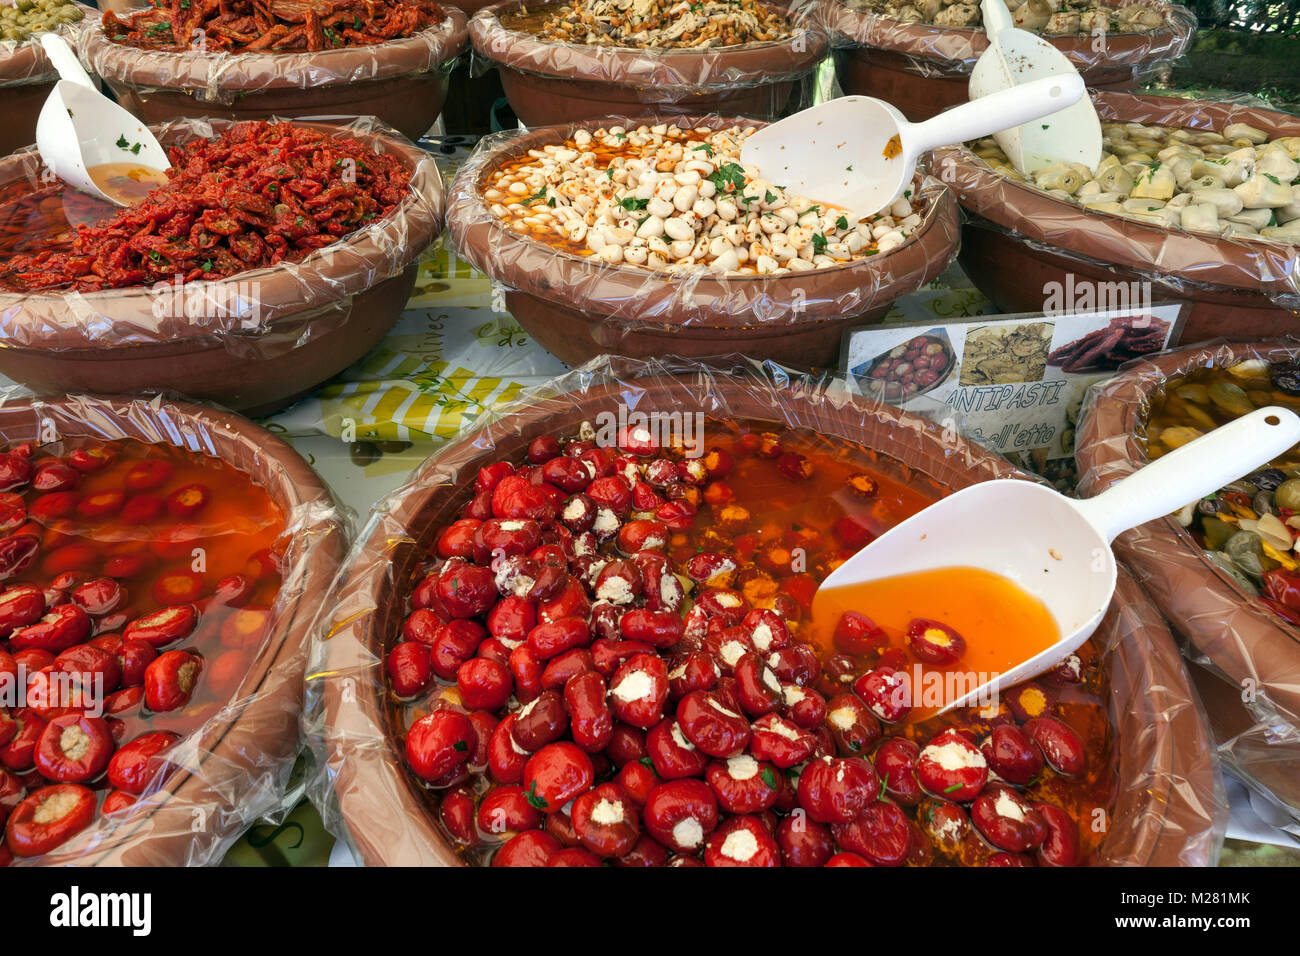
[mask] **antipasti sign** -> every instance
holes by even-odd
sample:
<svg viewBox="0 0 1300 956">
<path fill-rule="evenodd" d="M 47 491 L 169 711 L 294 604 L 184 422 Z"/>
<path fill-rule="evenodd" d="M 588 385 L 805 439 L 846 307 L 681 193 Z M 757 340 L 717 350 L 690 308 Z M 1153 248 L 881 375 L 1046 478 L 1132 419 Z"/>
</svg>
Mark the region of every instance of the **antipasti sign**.
<svg viewBox="0 0 1300 956">
<path fill-rule="evenodd" d="M 847 335 L 843 349 L 848 380 L 864 395 L 953 423 L 962 433 L 1000 453 L 1046 448 L 1050 459 L 1072 454 L 1074 425 L 1086 390 L 1092 383 L 1108 377 L 1125 362 L 1166 348 L 1178 331 L 1181 305 L 1173 304 L 1056 314 L 1052 313 L 988 316 L 937 326 L 893 325 L 855 330 Z"/>
</svg>

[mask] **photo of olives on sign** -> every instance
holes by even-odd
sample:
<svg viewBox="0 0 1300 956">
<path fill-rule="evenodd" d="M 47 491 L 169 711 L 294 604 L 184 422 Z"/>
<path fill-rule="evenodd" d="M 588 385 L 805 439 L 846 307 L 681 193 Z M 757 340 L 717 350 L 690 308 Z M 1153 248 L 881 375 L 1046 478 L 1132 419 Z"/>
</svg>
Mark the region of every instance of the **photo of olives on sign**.
<svg viewBox="0 0 1300 956">
<path fill-rule="evenodd" d="M 866 394 L 891 402 L 910 399 L 935 389 L 947 379 L 955 366 L 953 349 L 946 333 L 941 328 L 920 334 L 852 370 Z"/>
</svg>

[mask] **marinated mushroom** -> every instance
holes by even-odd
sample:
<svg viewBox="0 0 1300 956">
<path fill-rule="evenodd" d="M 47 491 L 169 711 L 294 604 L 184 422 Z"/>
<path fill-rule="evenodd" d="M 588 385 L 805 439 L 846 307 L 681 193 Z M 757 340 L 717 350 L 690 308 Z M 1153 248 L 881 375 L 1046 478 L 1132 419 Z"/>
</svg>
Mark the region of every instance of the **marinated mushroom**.
<svg viewBox="0 0 1300 956">
<path fill-rule="evenodd" d="M 1027 181 L 1055 198 L 1073 201 L 1091 211 L 1122 215 L 1159 226 L 1227 236 L 1296 243 L 1300 235 L 1300 137 L 1290 136 L 1269 140 L 1267 133 L 1243 122 L 1228 124 L 1221 132 L 1135 123 L 1107 122 L 1103 124 L 1103 158 L 1094 171 L 1078 164 L 1058 163 L 1036 172 Z M 970 143 L 971 151 L 997 173 L 1015 181 L 1024 181 L 993 138 Z"/>
<path fill-rule="evenodd" d="M 1163 4 L 1132 3 L 1119 6 L 1110 6 L 1091 0 L 1005 0 L 1016 27 L 1045 35 L 1124 33 L 1148 32 L 1160 28 L 1166 19 Z M 908 23 L 922 22 L 940 27 L 978 29 L 983 25 L 979 4 L 946 0 L 847 0 L 849 8 Z"/>
</svg>

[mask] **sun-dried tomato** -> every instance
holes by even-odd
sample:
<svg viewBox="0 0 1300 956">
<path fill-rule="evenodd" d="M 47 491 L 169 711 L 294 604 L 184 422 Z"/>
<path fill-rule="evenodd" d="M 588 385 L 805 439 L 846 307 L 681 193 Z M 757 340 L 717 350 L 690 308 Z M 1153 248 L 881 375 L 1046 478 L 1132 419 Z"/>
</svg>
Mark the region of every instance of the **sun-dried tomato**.
<svg viewBox="0 0 1300 956">
<path fill-rule="evenodd" d="M 258 122 L 234 125 L 212 140 L 199 139 L 171 149 L 169 181 L 133 207 L 114 210 L 95 225 L 80 225 L 70 239 L 65 224 L 47 231 L 43 242 L 26 239 L 0 267 L 0 288 L 26 293 L 70 289 L 83 292 L 168 281 L 178 276 L 187 281 L 225 278 L 247 270 L 284 261 L 293 262 L 390 213 L 406 194 L 411 174 L 394 155 L 378 154 L 356 138 L 336 138 L 308 127 Z M 64 222 L 48 206 L 49 195 L 64 197 L 61 185 L 0 204 L 0 234 L 35 221 L 39 212 L 47 224 Z"/>
<path fill-rule="evenodd" d="M 235 0 L 150 0 L 152 6 L 119 19 L 111 10 L 101 16 L 105 35 L 115 42 L 143 49 L 177 52 L 196 49 L 200 38 L 205 51 L 234 53 L 318 51 L 353 46 L 371 45 L 409 36 L 445 20 L 446 12 L 431 0 Z"/>
</svg>

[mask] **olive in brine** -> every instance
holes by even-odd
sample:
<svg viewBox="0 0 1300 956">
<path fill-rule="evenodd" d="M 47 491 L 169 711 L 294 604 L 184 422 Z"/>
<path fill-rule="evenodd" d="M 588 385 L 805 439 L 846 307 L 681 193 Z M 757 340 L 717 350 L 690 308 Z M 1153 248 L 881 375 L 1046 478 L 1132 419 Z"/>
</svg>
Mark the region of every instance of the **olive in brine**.
<svg viewBox="0 0 1300 956">
<path fill-rule="evenodd" d="M 1281 364 L 1273 366 L 1270 375 L 1272 385 L 1278 390 L 1290 395 L 1300 395 L 1300 365 L 1294 364 Z"/>
<path fill-rule="evenodd" d="M 1252 500 L 1252 507 L 1256 514 L 1261 517 L 1265 515 L 1276 515 L 1276 510 L 1273 504 L 1273 496 L 1271 492 L 1265 490 L 1261 490 L 1256 494 Z"/>
<path fill-rule="evenodd" d="M 1250 475 L 1248 480 L 1257 488 L 1264 491 L 1273 491 L 1287 480 L 1287 475 L 1278 468 L 1265 468 Z"/>
<path fill-rule="evenodd" d="M 1295 512 L 1300 511 L 1300 478 L 1294 478 L 1286 480 L 1274 490 L 1274 503 L 1277 508 Z"/>
</svg>

